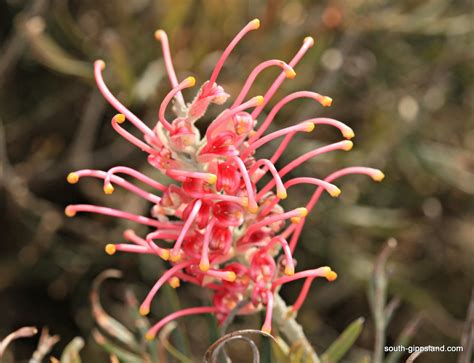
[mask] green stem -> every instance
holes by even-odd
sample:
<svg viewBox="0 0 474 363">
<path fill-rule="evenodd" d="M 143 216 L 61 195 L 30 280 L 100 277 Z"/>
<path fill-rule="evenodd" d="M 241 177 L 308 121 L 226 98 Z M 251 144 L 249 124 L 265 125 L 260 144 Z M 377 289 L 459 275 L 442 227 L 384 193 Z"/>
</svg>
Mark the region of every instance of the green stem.
<svg viewBox="0 0 474 363">
<path fill-rule="evenodd" d="M 320 363 L 320 360 L 314 349 L 305 335 L 302 327 L 289 312 L 289 310 L 284 300 L 277 294 L 275 294 L 274 301 L 273 318 L 275 323 L 290 345 L 297 343 L 301 344 L 304 349 L 306 357 L 306 361 L 313 363 Z"/>
</svg>

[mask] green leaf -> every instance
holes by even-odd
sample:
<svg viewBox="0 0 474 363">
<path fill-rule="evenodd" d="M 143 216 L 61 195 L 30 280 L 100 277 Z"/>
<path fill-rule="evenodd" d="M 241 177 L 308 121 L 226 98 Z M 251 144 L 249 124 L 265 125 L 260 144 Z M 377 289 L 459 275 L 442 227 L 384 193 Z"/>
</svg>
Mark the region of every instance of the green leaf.
<svg viewBox="0 0 474 363">
<path fill-rule="evenodd" d="M 353 345 L 361 333 L 363 328 L 364 322 L 364 318 L 360 317 L 349 325 L 343 332 L 331 345 L 324 353 L 321 358 L 323 363 L 334 363 L 339 361 L 348 351 Z"/>
<path fill-rule="evenodd" d="M 405 346 L 409 345 L 419 326 L 421 321 L 421 316 L 417 316 L 406 325 L 402 331 L 396 342 L 393 346 L 398 346 L 400 345 Z M 401 357 L 404 353 L 400 351 L 395 351 L 390 353 L 387 357 L 385 361 L 387 363 L 395 363 L 400 361 Z"/>
<path fill-rule="evenodd" d="M 123 362 L 132 363 L 144 363 L 144 359 L 141 357 L 122 348 L 111 342 L 97 330 L 94 330 L 92 333 L 94 339 L 97 343 L 99 345 L 106 351 L 111 354 L 113 354 Z"/>
<path fill-rule="evenodd" d="M 289 352 L 289 348 L 288 346 L 282 338 L 277 336 L 271 346 L 272 348 L 272 358 L 273 358 L 275 362 L 282 363 L 290 363 Z"/>
<path fill-rule="evenodd" d="M 90 295 L 90 299 L 92 307 L 92 312 L 95 320 L 101 329 L 108 334 L 124 344 L 132 350 L 139 352 L 141 349 L 135 339 L 134 335 L 125 326 L 115 319 L 108 315 L 101 305 L 99 294 L 101 285 L 104 280 L 110 278 L 119 278 L 122 276 L 121 271 L 110 269 L 104 271 L 95 278 Z"/>
<path fill-rule="evenodd" d="M 39 17 L 34 17 L 22 23 L 21 25 L 33 53 L 38 61 L 44 65 L 58 72 L 87 79 L 91 79 L 93 75 L 92 66 L 88 63 L 75 58 L 58 45 L 45 31 L 45 23 L 43 19 Z"/>
<path fill-rule="evenodd" d="M 303 344 L 300 342 L 296 342 L 291 346 L 289 354 L 289 359 L 290 363 L 302 363 L 304 358 L 305 350 Z"/>
<path fill-rule="evenodd" d="M 166 350 L 169 353 L 180 362 L 185 363 L 192 363 L 193 361 L 184 354 L 182 353 L 171 344 L 169 340 L 170 335 L 177 327 L 177 323 L 173 321 L 165 326 L 162 330 L 159 335 L 159 339 L 162 345 Z"/>
</svg>

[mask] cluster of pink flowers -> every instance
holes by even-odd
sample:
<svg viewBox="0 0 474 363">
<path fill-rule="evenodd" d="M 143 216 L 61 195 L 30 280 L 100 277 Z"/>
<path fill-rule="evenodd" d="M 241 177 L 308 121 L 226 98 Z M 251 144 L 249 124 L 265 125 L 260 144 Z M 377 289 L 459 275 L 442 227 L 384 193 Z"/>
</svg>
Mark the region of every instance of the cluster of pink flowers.
<svg viewBox="0 0 474 363">
<path fill-rule="evenodd" d="M 121 136 L 148 154 L 148 162 L 176 182 L 166 186 L 133 169 L 122 166 L 113 167 L 106 172 L 98 170 L 81 170 L 70 173 L 66 179 L 73 184 L 83 177 L 94 177 L 104 180 L 104 193 L 111 194 L 115 185 L 125 188 L 152 203 L 151 218 L 105 207 L 84 204 L 67 206 L 65 213 L 72 218 L 77 212 L 93 212 L 126 219 L 151 227 L 152 231 L 142 238 L 130 229 L 123 232 L 126 243 L 106 245 L 106 252 L 112 254 L 117 251 L 157 255 L 172 265 L 157 281 L 141 304 L 140 313 L 148 315 L 152 299 L 166 282 L 176 289 L 182 280 L 213 290 L 213 300 L 211 306 L 188 308 L 171 314 L 160 321 L 149 330 L 147 337 L 152 339 L 166 323 L 181 316 L 204 313 L 213 313 L 221 323 L 240 302 L 246 301 L 237 313 L 246 315 L 266 308 L 266 315 L 262 330 L 270 332 L 274 295 L 282 285 L 300 279 L 306 279 L 297 300 L 291 308 L 295 313 L 301 306 L 315 277 L 323 277 L 332 282 L 338 275 L 327 266 L 295 273 L 295 262 L 292 256 L 307 215 L 312 209 L 324 191 L 335 197 L 341 192 L 332 182 L 339 177 L 350 174 L 366 174 L 378 181 L 383 180 L 383 173 L 375 168 L 351 167 L 340 170 L 328 176 L 323 180 L 310 177 L 301 177 L 282 181 L 287 174 L 306 161 L 318 155 L 336 150 L 350 150 L 353 142 L 345 140 L 317 148 L 297 158 L 279 170 L 274 165 L 298 132 L 311 132 L 317 124 L 325 124 L 339 129 L 345 139 L 351 139 L 354 135 L 352 129 L 341 122 L 328 118 L 313 118 L 271 133 L 265 133 L 281 108 L 294 99 L 308 98 L 316 101 L 325 107 L 331 105 L 331 98 L 309 91 L 295 92 L 281 99 L 268 113 L 261 123 L 257 122 L 259 115 L 285 79 L 295 77 L 294 67 L 315 41 L 310 37 L 305 38 L 300 49 L 289 63 L 278 60 L 268 60 L 258 65 L 250 74 L 232 105 L 221 112 L 212 122 L 203 137 L 195 126 L 196 122 L 204 116 L 210 104 L 223 105 L 230 97 L 216 81 L 226 59 L 245 34 L 259 28 L 260 23 L 257 18 L 248 23 L 235 37 L 220 57 L 208 81 L 204 83 L 191 103 L 185 103 L 181 90 L 195 86 L 194 76 L 178 82 L 172 63 L 167 36 L 164 31 L 158 30 L 154 36 L 161 42 L 166 68 L 172 88 L 160 105 L 156 127 L 150 128 L 116 99 L 105 85 L 102 75 L 105 63 L 99 59 L 94 65 L 96 82 L 104 97 L 120 113 L 112 118 L 112 126 Z M 287 189 L 299 184 L 312 184 L 316 188 L 306 206 L 287 211 L 278 203 L 287 197 Z M 245 100 L 257 76 L 268 67 L 279 67 L 282 71 L 264 95 Z M 259 147 L 282 137 L 272 157 L 268 159 L 257 159 L 256 152 Z M 133 178 L 151 187 L 156 193 L 145 191 L 119 175 Z M 123 127 L 126 120 L 137 128 L 142 137 L 135 136 Z M 167 119 L 166 112 L 171 102 L 176 116 L 173 120 Z M 272 178 L 259 189 L 257 184 L 266 173 Z"/>
</svg>

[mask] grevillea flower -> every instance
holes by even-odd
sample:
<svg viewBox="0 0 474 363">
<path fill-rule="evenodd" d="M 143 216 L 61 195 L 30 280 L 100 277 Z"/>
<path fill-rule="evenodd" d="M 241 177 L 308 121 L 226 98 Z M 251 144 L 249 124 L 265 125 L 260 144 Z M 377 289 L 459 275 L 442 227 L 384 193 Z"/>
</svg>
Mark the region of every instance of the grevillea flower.
<svg viewBox="0 0 474 363">
<path fill-rule="evenodd" d="M 274 165 L 297 133 L 313 131 L 316 125 L 327 125 L 337 128 L 347 140 L 355 136 L 351 128 L 331 118 L 313 118 L 271 133 L 265 133 L 283 106 L 296 99 L 305 98 L 316 101 L 323 107 L 331 106 L 332 98 L 308 91 L 295 92 L 284 97 L 271 108 L 265 118 L 260 118 L 261 113 L 285 79 L 295 78 L 294 68 L 315 41 L 310 37 L 305 38 L 301 47 L 289 63 L 278 60 L 264 61 L 252 71 L 230 107 L 224 107 L 222 111 L 212 122 L 203 137 L 195 125 L 205 114 L 210 105 L 224 105 L 231 96 L 216 82 L 227 58 L 244 35 L 259 28 L 259 20 L 255 19 L 248 23 L 235 37 L 220 57 L 208 81 L 204 82 L 191 103 L 185 103 L 181 90 L 195 86 L 195 77 L 189 77 L 179 82 L 174 71 L 166 32 L 159 30 L 154 35 L 161 42 L 166 68 L 172 88 L 160 105 L 155 126 L 149 127 L 115 98 L 104 83 L 102 72 L 106 64 L 101 59 L 94 63 L 95 79 L 102 94 L 119 113 L 111 121 L 113 129 L 131 143 L 145 152 L 149 163 L 175 181 L 166 186 L 131 168 L 119 165 L 107 171 L 81 170 L 70 173 L 66 179 L 73 184 L 83 177 L 102 178 L 104 193 L 111 194 L 116 186 L 124 188 L 152 203 L 151 216 L 147 217 L 105 207 L 85 204 L 67 206 L 65 213 L 72 218 L 77 212 L 93 212 L 126 219 L 151 227 L 152 231 L 145 236 L 140 236 L 130 229 L 122 234 L 126 243 L 108 244 L 105 248 L 107 253 L 113 254 L 117 251 L 156 255 L 170 263 L 170 267 L 155 283 L 141 305 L 140 312 L 144 315 L 149 313 L 152 300 L 163 285 L 167 283 L 176 289 L 182 280 L 214 291 L 210 306 L 190 308 L 175 312 L 161 320 L 149 330 L 147 337 L 152 339 L 167 322 L 185 315 L 212 313 L 222 323 L 234 308 L 241 306 L 237 314 L 249 314 L 265 309 L 266 313 L 262 330 L 271 332 L 273 298 L 282 285 L 300 279 L 306 279 L 301 292 L 291 309 L 296 312 L 303 303 L 313 280 L 320 276 L 332 282 L 338 275 L 327 266 L 305 271 L 296 271 L 293 256 L 306 216 L 313 208 L 324 191 L 335 197 L 341 192 L 332 182 L 343 176 L 351 174 L 364 174 L 379 182 L 384 176 L 380 170 L 364 167 L 350 167 L 335 172 L 323 179 L 308 177 L 285 179 L 287 174 L 308 160 L 318 155 L 337 150 L 350 150 L 353 142 L 345 140 L 314 149 L 295 159 L 279 170 Z M 300 184 L 313 184 L 316 189 L 305 206 L 286 211 L 279 202 L 287 197 L 289 188 Z M 257 76 L 268 67 L 281 67 L 281 72 L 263 96 L 247 97 Z M 259 148 L 270 142 L 279 143 L 270 159 L 260 159 L 256 156 Z M 123 177 L 146 184 L 156 192 L 145 191 Z M 125 129 L 126 121 L 137 129 L 138 137 Z M 173 101 L 175 116 L 170 119 L 168 109 Z M 270 181 L 265 184 L 260 181 L 267 172 Z"/>
</svg>

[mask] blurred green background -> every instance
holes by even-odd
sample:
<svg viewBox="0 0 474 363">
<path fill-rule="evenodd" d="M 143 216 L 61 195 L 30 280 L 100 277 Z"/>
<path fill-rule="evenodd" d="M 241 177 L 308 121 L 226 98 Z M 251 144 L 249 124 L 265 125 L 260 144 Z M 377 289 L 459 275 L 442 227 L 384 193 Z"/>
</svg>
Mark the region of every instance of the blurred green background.
<svg viewBox="0 0 474 363">
<path fill-rule="evenodd" d="M 157 27 L 167 30 L 179 80 L 191 74 L 204 83 L 223 48 L 250 19 L 261 18 L 262 27 L 245 38 L 230 57 L 218 81 L 234 96 L 252 68 L 264 60 L 276 58 L 288 61 L 308 34 L 317 42 L 296 68 L 297 78 L 286 81 L 272 103 L 293 90 L 311 90 L 333 97 L 333 107 L 324 110 L 310 101 L 295 101 L 280 111 L 274 127 L 287 126 L 315 116 L 330 116 L 348 124 L 356 133 L 353 152 L 335 153 L 312 160 L 291 174 L 322 177 L 343 166 L 364 165 L 382 169 L 387 177 L 381 185 L 361 176 L 348 177 L 337 182 L 343 191 L 339 200 L 324 197 L 309 218 L 295 255 L 299 269 L 329 265 L 340 275 L 335 283 L 316 281 L 298 317 L 317 352 L 322 352 L 350 322 L 361 316 L 366 318 L 365 329 L 345 361 L 361 363 L 373 348 L 374 330 L 366 291 L 375 259 L 388 237 L 395 237 L 399 243 L 389 262 L 388 298 L 399 297 L 401 304 L 387 330 L 388 345 L 394 342 L 402 329 L 420 315 L 422 320 L 411 344 L 420 345 L 459 345 L 473 284 L 474 230 L 474 195 L 473 49 L 472 1 L 420 0 L 393 1 L 359 0 L 334 1 L 142 0 L 93 1 L 41 0 L 5 0 L 0 2 L 0 203 L 1 216 L 0 275 L 0 337 L 23 325 L 47 326 L 63 338 L 53 352 L 59 352 L 72 337 L 82 335 L 88 343 L 84 353 L 86 362 L 104 361 L 90 335 L 93 324 L 88 297 L 93 278 L 107 267 L 123 270 L 125 282 L 106 282 L 103 291 L 104 306 L 115 316 L 123 320 L 123 285 L 132 286 L 141 299 L 164 267 L 159 261 L 128 254 L 109 257 L 102 251 L 105 243 L 121 241 L 121 232 L 129 223 L 93 215 L 67 219 L 63 214 L 64 205 L 81 201 L 115 207 L 125 206 L 128 211 L 147 214 L 150 206 L 132 195 L 119 191 L 106 197 L 98 180 L 85 180 L 72 187 L 64 180 L 68 172 L 82 167 L 104 169 L 117 165 L 132 166 L 158 179 L 163 178 L 148 166 L 143 154 L 121 139 L 109 126 L 114 110 L 104 102 L 92 79 L 92 62 L 99 57 L 107 62 L 105 78 L 114 93 L 149 124 L 155 122 L 158 105 L 170 86 L 165 76 L 160 46 L 152 36 Z M 179 303 L 168 289 L 158 297 L 152 321 L 177 307 L 203 304 L 209 296 L 197 287 L 182 286 L 178 291 Z M 285 153 L 279 165 L 320 144 L 337 141 L 340 134 L 321 125 L 312 134 L 299 137 Z M 189 330 L 183 325 L 193 356 L 201 357 L 209 343 L 209 320 L 196 318 Z M 13 349 L 18 360 L 30 356 L 37 340 L 18 340 Z M 259 77 L 251 95 L 261 94 L 279 72 L 272 68 Z M 311 189 L 294 188 L 285 204 L 288 208 L 301 206 Z M 455 354 L 427 353 L 418 362 L 455 362 Z M 288 303 L 293 302 L 302 284 L 296 283 L 281 290 Z M 251 320 L 237 320 L 238 327 L 259 325 Z M 259 155 L 270 155 L 270 146 Z M 190 102 L 193 93 L 184 93 Z"/>
</svg>

